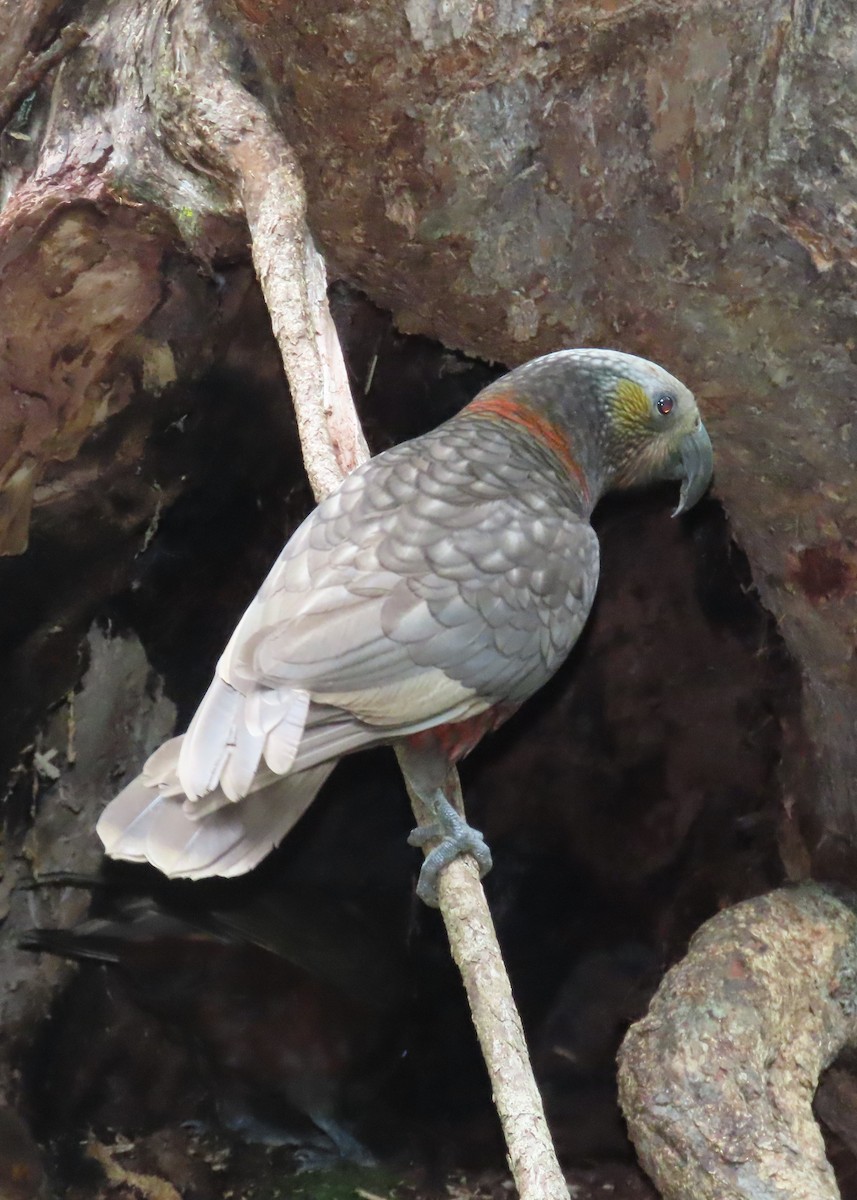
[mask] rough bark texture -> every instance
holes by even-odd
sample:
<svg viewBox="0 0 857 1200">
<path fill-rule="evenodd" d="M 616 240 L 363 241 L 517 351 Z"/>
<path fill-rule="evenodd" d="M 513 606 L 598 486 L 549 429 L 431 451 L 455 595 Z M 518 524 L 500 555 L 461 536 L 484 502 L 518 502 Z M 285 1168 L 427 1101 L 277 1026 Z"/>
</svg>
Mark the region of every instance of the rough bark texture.
<svg viewBox="0 0 857 1200">
<path fill-rule="evenodd" d="M 18 4 L 7 3 L 0 7 L 0 90 L 5 93 L 20 70 L 22 62 L 38 45 L 43 38 L 62 0 L 25 0 Z"/>
<path fill-rule="evenodd" d="M 172 731 L 176 711 L 155 682 L 144 651 L 136 639 L 109 638 L 96 628 L 88 636 L 89 664 L 78 692 L 57 709 L 40 734 L 28 770 L 35 817 L 18 855 L 5 854 L 0 862 L 0 920 L 4 926 L 0 948 L 0 1023 L 4 1032 L 0 1048 L 0 1192 L 7 1181 L 11 1189 L 8 1195 L 19 1195 L 3 1172 L 12 1169 L 15 1155 L 26 1145 L 24 1129 L 17 1132 L 14 1140 L 2 1142 L 6 1108 L 20 1105 L 21 1071 L 38 1026 L 71 976 L 71 966 L 58 959 L 40 959 L 20 953 L 15 940 L 35 924 L 72 925 L 86 913 L 90 897 L 86 888 L 63 885 L 63 878 L 74 874 L 91 879 L 96 875 L 102 854 L 91 838 L 91 827 L 103 805 L 103 796 L 124 776 L 135 770 L 140 756 L 150 752 Z M 54 802 L 46 806 L 36 806 L 40 787 L 55 782 Z M 56 757 L 79 766 L 77 770 L 61 772 Z"/>
<path fill-rule="evenodd" d="M 694 936 L 687 957 L 666 975 L 646 1016 L 629 1030 L 620 1053 L 620 1098 L 640 1159 L 666 1200 L 785 1200 L 799 1196 L 833 1200 L 840 1196 L 811 1107 L 820 1074 L 857 1035 L 857 920 L 854 908 L 820 886 L 804 885 L 742 903 L 714 917 Z"/>
</svg>

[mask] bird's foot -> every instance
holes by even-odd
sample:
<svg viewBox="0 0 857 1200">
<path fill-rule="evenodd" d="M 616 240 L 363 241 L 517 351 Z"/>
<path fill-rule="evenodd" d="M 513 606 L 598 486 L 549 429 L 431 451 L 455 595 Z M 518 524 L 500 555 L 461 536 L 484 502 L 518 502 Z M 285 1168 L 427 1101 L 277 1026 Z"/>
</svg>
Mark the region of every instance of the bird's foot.
<svg viewBox="0 0 857 1200">
<path fill-rule="evenodd" d="M 315 1123 L 327 1136 L 333 1144 L 340 1159 L 363 1167 L 374 1167 L 378 1166 L 378 1161 L 371 1151 L 367 1148 L 337 1120 L 325 1115 L 314 1114 L 312 1118 Z"/>
<path fill-rule="evenodd" d="M 473 856 L 479 868 L 480 879 L 492 868 L 492 858 L 490 850 L 481 832 L 471 827 L 448 800 L 442 791 L 438 790 L 430 803 L 435 820 L 430 824 L 414 829 L 408 839 L 409 845 L 422 847 L 427 842 L 437 838 L 441 839 L 439 845 L 430 851 L 423 863 L 416 889 L 418 897 L 430 907 L 438 907 L 438 885 L 441 871 L 458 856 L 468 854 Z"/>
</svg>

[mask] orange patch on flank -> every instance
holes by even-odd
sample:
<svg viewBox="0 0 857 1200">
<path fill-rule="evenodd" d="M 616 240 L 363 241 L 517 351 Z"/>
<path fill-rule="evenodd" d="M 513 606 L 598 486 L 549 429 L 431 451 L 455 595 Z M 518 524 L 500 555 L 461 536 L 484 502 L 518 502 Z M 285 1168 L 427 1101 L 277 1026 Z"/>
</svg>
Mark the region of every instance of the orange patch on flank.
<svg viewBox="0 0 857 1200">
<path fill-rule="evenodd" d="M 590 495 L 588 486 L 583 470 L 572 454 L 568 439 L 558 427 L 516 400 L 514 390 L 500 387 L 490 389 L 470 403 L 465 410 L 468 415 L 498 418 L 511 422 L 524 429 L 549 450 L 561 461 L 580 488 L 584 498 L 588 501 Z"/>
<path fill-rule="evenodd" d="M 408 736 L 406 740 L 416 748 L 431 746 L 439 746 L 447 756 L 451 763 L 455 763 L 467 755 L 477 745 L 484 735 L 496 729 L 520 707 L 516 704 L 499 704 L 473 717 L 457 722 L 451 722 L 433 727 Z"/>
</svg>

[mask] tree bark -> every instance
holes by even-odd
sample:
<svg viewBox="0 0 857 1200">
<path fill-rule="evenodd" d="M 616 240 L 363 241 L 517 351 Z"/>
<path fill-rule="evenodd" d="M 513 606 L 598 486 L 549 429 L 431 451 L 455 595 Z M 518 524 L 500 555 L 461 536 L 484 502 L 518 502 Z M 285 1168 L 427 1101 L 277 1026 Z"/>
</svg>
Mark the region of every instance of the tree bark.
<svg viewBox="0 0 857 1200">
<path fill-rule="evenodd" d="M 857 917 L 854 904 L 815 884 L 778 891 L 730 908 L 708 921 L 693 938 L 687 956 L 666 975 L 645 1017 L 627 1033 L 619 1057 L 620 1099 L 640 1160 L 666 1200 L 785 1200 L 800 1196 L 821 1200 L 838 1200 L 840 1195 L 811 1106 L 821 1072 L 857 1037 Z"/>
</svg>

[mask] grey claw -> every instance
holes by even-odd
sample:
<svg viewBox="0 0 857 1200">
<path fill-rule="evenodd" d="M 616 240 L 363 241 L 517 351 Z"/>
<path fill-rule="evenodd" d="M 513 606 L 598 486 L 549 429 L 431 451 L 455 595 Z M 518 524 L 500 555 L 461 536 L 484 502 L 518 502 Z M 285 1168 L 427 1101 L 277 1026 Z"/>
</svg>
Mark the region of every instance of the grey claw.
<svg viewBox="0 0 857 1200">
<path fill-rule="evenodd" d="M 442 838 L 441 843 L 428 854 L 421 869 L 416 891 L 419 898 L 430 907 L 438 907 L 438 887 L 440 872 L 459 855 L 470 854 L 476 859 L 481 879 L 492 868 L 491 852 L 482 834 L 467 823 L 440 792 L 433 803 L 437 820 L 429 825 L 420 826 L 411 833 L 408 839 L 409 845 L 420 846 L 435 838 Z"/>
<path fill-rule="evenodd" d="M 444 837 L 444 830 L 439 823 L 436 822 L 429 825 L 420 826 L 411 831 L 407 839 L 407 845 L 414 847 L 421 847 L 431 840 Z"/>
</svg>

